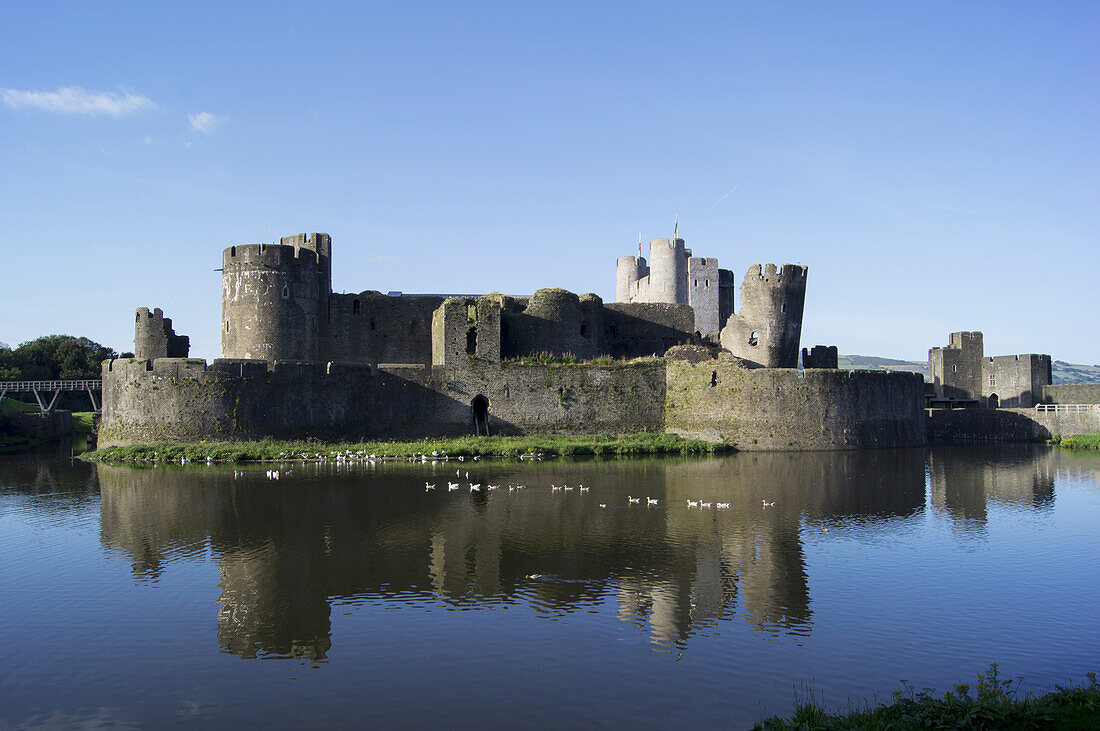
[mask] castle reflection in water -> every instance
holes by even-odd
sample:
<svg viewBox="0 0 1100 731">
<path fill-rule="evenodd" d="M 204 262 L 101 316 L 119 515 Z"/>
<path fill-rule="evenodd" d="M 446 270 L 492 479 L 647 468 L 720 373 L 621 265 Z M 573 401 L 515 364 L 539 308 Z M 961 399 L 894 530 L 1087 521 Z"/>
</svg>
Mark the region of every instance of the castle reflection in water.
<svg viewBox="0 0 1100 731">
<path fill-rule="evenodd" d="M 475 482 L 526 482 L 525 492 L 449 492 L 444 488 L 456 465 L 292 465 L 294 474 L 275 483 L 264 478 L 265 466 L 255 466 L 236 479 L 233 466 L 140 468 L 98 465 L 87 478 L 92 490 L 98 473 L 102 542 L 108 551 L 127 557 L 137 580 L 155 582 L 168 563 L 213 555 L 219 564 L 218 641 L 224 650 L 245 657 L 277 655 L 322 661 L 331 647 L 331 606 L 345 604 L 403 605 L 472 610 L 524 604 L 548 618 L 614 603 L 620 619 L 645 631 L 659 648 L 684 647 L 694 633 L 716 631 L 724 621 L 745 621 L 752 632 L 809 634 L 814 620 L 805 557 L 807 537 L 816 541 L 847 540 L 861 526 L 903 530 L 909 522 L 944 513 L 960 538 L 981 540 L 990 502 L 1038 512 L 1053 507 L 1055 477 L 1080 472 L 1099 482 L 1094 463 L 1044 448 L 1025 449 L 1015 446 L 936 450 L 894 450 L 784 454 L 764 453 L 686 460 L 483 462 L 461 465 Z M 52 467 L 39 467 L 39 474 L 4 477 L 32 493 L 50 490 Z M 727 510 L 687 509 L 687 499 L 732 503 Z M 551 492 L 549 484 L 591 484 L 590 494 Z M 627 495 L 659 497 L 658 507 L 627 507 Z M 441 486 L 434 493 L 423 490 L 425 477 Z"/>
</svg>

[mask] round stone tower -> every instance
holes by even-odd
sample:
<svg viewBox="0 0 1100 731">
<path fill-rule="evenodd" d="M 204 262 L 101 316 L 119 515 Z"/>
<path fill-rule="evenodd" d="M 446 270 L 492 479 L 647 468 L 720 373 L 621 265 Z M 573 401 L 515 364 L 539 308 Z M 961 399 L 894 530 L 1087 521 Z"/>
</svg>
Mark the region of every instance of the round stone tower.
<svg viewBox="0 0 1100 731">
<path fill-rule="evenodd" d="M 775 368 L 797 368 L 806 285 L 807 266 L 786 264 L 779 268 L 769 262 L 762 271 L 759 263 L 748 270 L 741 288 L 741 308 L 738 314 L 730 316 L 720 335 L 721 345 L 734 355 L 756 365 Z"/>
<path fill-rule="evenodd" d="M 616 277 L 616 301 L 622 303 L 631 302 L 631 292 L 633 287 L 643 275 L 647 263 L 643 257 L 625 256 L 617 258 Z"/>
<path fill-rule="evenodd" d="M 654 239 L 650 245 L 649 302 L 657 302 L 683 304 L 688 304 L 688 257 L 683 239 L 678 238 L 674 240 L 664 239 Z"/>
<path fill-rule="evenodd" d="M 283 237 L 279 244 L 254 244 L 233 246 L 223 250 L 223 286 L 222 357 L 227 358 L 316 361 L 321 359 L 322 330 L 327 326 L 328 300 L 331 289 L 331 241 L 328 234 L 315 233 Z"/>
</svg>

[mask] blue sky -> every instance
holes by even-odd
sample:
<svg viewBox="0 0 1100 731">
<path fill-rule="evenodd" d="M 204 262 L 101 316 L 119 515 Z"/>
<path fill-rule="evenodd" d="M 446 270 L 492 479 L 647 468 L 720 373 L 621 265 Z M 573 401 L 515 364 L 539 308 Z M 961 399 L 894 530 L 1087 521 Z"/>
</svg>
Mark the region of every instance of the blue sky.
<svg viewBox="0 0 1100 731">
<path fill-rule="evenodd" d="M 525 292 L 552 285 L 614 299 L 614 260 L 637 251 L 636 240 L 668 236 L 678 212 L 681 234 L 697 255 L 714 256 L 740 280 L 751 264 L 797 262 L 810 267 L 802 344 L 837 344 L 842 352 L 921 360 L 953 330 L 983 329 L 988 355 L 1041 351 L 1071 362 L 1100 363 L 1097 329 L 1100 212 L 1100 4 L 1092 2 L 492 3 L 64 3 L 0 3 L 0 218 L 6 229 L 0 257 L 0 341 L 15 344 L 48 333 L 82 334 L 122 350 L 131 349 L 134 308 L 161 306 L 200 357 L 219 356 L 221 248 L 323 230 L 333 235 L 333 284 L 336 291 Z"/>
</svg>

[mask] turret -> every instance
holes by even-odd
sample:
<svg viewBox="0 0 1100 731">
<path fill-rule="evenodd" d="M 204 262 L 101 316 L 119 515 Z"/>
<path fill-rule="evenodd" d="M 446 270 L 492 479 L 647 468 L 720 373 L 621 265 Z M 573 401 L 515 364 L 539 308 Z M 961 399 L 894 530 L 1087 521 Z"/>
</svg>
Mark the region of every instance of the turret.
<svg viewBox="0 0 1100 731">
<path fill-rule="evenodd" d="M 231 246 L 223 251 L 223 290 L 222 353 L 224 358 L 247 358 L 272 360 L 319 360 L 323 331 L 327 326 L 328 300 L 331 290 L 331 240 L 328 234 L 314 233 L 284 237 L 279 244 L 254 244 Z"/>
<path fill-rule="evenodd" d="M 640 279 L 648 274 L 648 267 L 643 257 L 625 256 L 617 258 L 616 277 L 616 301 L 624 303 L 632 301 L 632 296 L 637 284 Z"/>
<path fill-rule="evenodd" d="M 796 368 L 798 363 L 801 323 L 804 307 L 807 270 L 805 266 L 786 264 L 779 270 L 775 264 L 767 264 L 762 272 L 759 263 L 748 270 L 741 288 L 741 308 L 738 314 L 730 316 L 720 336 L 722 346 L 736 356 L 759 366 L 782 368 Z"/>
<path fill-rule="evenodd" d="M 688 291 L 687 287 L 688 271 L 687 261 L 690 254 L 685 248 L 683 239 L 678 238 L 674 240 L 664 239 L 651 240 L 650 249 L 651 260 L 650 265 L 648 301 L 681 304 L 688 304 Z"/>
<path fill-rule="evenodd" d="M 189 353 L 189 337 L 176 335 L 172 327 L 172 320 L 164 317 L 161 308 L 156 308 L 151 312 L 147 307 L 137 308 L 135 320 L 135 333 L 134 350 L 135 358 L 150 360 L 160 358 L 187 358 Z"/>
</svg>

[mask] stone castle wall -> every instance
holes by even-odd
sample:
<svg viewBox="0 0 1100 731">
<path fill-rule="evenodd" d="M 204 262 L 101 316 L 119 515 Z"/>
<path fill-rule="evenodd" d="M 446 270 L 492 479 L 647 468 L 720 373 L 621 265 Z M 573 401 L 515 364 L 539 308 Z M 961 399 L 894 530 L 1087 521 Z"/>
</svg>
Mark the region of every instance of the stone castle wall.
<svg viewBox="0 0 1100 731">
<path fill-rule="evenodd" d="M 1100 404 L 1100 383 L 1086 383 L 1084 384 L 1050 384 L 1042 386 L 1040 402 L 1048 404 Z"/>
<path fill-rule="evenodd" d="M 801 374 L 795 369 L 750 369 L 730 357 L 692 362 L 669 357 L 667 384 L 666 429 L 679 435 L 729 443 L 741 450 L 803 450 L 917 446 L 924 443 L 923 379 L 919 374 L 871 371 L 809 370 Z"/>
<path fill-rule="evenodd" d="M 928 434 L 930 443 L 989 442 L 1013 442 L 1047 440 L 1056 435 L 1063 436 L 1100 432 L 1100 408 L 1078 413 L 1037 412 L 1034 408 L 1003 408 L 993 409 L 969 408 L 965 409 L 931 409 L 927 411 Z"/>
<path fill-rule="evenodd" d="M 468 435 L 474 433 L 474 401 L 486 399 L 490 434 L 671 432 L 687 436 L 727 441 L 744 450 L 834 449 L 912 446 L 923 443 L 922 379 L 916 374 L 817 370 L 800 377 L 797 371 L 746 369 L 732 358 L 712 359 L 703 348 L 687 348 L 697 362 L 668 358 L 600 365 L 500 365 L 491 352 L 466 354 L 464 340 L 444 344 L 455 353 L 437 366 L 372 367 L 367 365 L 229 360 L 164 359 L 153 361 L 118 359 L 104 364 L 104 409 L 99 435 L 101 447 L 149 442 L 313 437 L 324 439 L 391 438 Z M 468 316 L 459 300 L 439 310 L 438 318 Z"/>
<path fill-rule="evenodd" d="M 479 395 L 488 400 L 490 432 L 494 434 L 627 432 L 660 431 L 663 423 L 664 366 L 658 361 L 608 366 L 496 366 L 491 360 L 474 357 L 460 367 L 436 368 L 417 366 L 378 367 L 333 363 L 266 362 L 222 359 L 210 364 L 193 359 L 115 360 L 104 364 L 104 410 L 99 433 L 100 446 L 155 442 L 275 438 L 302 439 L 401 438 L 473 434 L 472 400 Z"/>
</svg>

